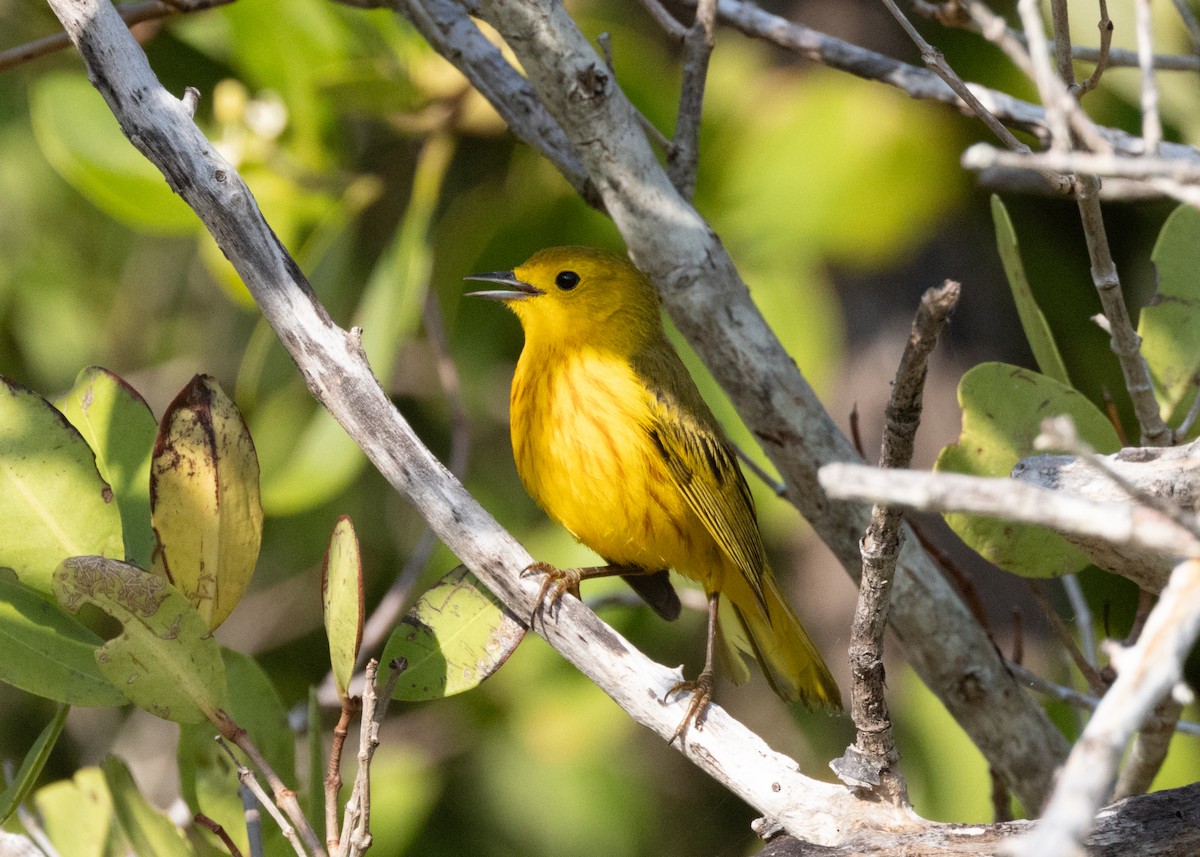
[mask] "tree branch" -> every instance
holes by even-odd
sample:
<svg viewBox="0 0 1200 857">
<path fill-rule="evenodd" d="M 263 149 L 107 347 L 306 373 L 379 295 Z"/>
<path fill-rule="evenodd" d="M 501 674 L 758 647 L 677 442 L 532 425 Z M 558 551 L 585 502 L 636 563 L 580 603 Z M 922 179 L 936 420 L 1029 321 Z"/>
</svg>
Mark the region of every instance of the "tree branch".
<svg viewBox="0 0 1200 857">
<path fill-rule="evenodd" d="M 908 803 L 907 787 L 899 767 L 899 754 L 895 747 L 884 687 L 883 641 L 901 538 L 901 511 L 878 503 L 872 507 L 870 522 L 861 543 L 862 567 L 858 600 L 851 631 L 850 660 L 853 683 L 851 690 L 851 712 L 857 732 L 854 744 L 831 766 L 843 781 L 869 789 L 883 799 L 902 806 Z M 960 285 L 949 280 L 941 287 L 928 289 L 922 296 L 885 411 L 886 420 L 879 463 L 880 468 L 907 467 L 911 462 L 915 435 L 919 426 L 928 359 L 959 298 Z"/>
<path fill-rule="evenodd" d="M 819 480 L 831 496 L 862 501 L 889 503 L 920 511 L 973 513 L 1048 527 L 1061 534 L 1111 542 L 1173 557 L 1200 556 L 1200 543 L 1190 531 L 1159 511 L 1125 501 L 1103 501 L 1086 499 L 1008 479 L 967 476 L 959 474 L 893 470 L 885 471 L 863 465 L 839 463 L 822 467 Z M 1146 589 L 1155 581 L 1134 580 Z"/>
</svg>

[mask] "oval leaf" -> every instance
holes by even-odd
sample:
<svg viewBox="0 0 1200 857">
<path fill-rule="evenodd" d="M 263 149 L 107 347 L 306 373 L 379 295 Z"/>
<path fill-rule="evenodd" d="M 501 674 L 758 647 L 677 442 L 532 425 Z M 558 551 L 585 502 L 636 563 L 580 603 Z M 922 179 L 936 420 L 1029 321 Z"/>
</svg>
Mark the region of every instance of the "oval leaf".
<svg viewBox="0 0 1200 857">
<path fill-rule="evenodd" d="M 104 641 L 89 629 L 65 614 L 39 594 L 0 573 L 0 680 L 33 694 L 61 702 L 83 706 L 114 706 L 127 704 L 127 699 L 101 674 L 94 655 Z"/>
<path fill-rule="evenodd" d="M 109 756 L 102 762 L 102 769 L 119 825 L 132 846 L 134 854 L 161 857 L 194 857 L 194 853 L 179 831 L 167 816 L 149 804 L 139 791 L 128 769 L 122 761 L 114 756 Z"/>
<path fill-rule="evenodd" d="M 1033 442 L 1045 418 L 1066 414 L 1073 418 L 1079 436 L 1103 453 L 1117 450 L 1120 444 L 1115 431 L 1104 415 L 1080 393 L 1044 375 L 1003 363 L 984 363 L 968 371 L 959 382 L 958 397 L 963 413 L 962 430 L 958 442 L 943 449 L 933 469 L 982 476 L 1009 476 L 1017 461 L 1034 453 Z M 945 514 L 946 521 L 965 542 L 991 562 L 1008 571 L 1028 577 L 1049 577 L 1077 571 L 1089 564 L 1087 558 L 1059 536 L 1043 528 L 972 515 Z"/>
<path fill-rule="evenodd" d="M 0 565 L 14 569 L 23 583 L 49 595 L 50 579 L 55 567 L 66 557 L 91 554 L 118 557 L 124 556 L 120 514 L 110 487 L 100 477 L 93 452 L 78 431 L 44 399 L 12 381 L 0 377 Z"/>
<path fill-rule="evenodd" d="M 525 635 L 526 627 L 484 586 L 463 566 L 457 566 L 422 596 L 393 632 L 385 647 L 380 663 L 386 664 L 399 657 L 407 660 L 407 668 L 401 675 L 393 695 L 396 699 L 416 701 L 441 698 L 471 689 L 493 674 L 513 652 Z"/>
<path fill-rule="evenodd" d="M 26 755 L 22 765 L 7 787 L 0 795 L 0 825 L 6 822 L 20 804 L 24 802 L 40 774 L 65 724 L 70 705 L 60 704 L 51 720 L 44 728 Z"/>
<path fill-rule="evenodd" d="M 188 600 L 162 577 L 129 564 L 99 557 L 74 557 L 63 562 L 55 572 L 53 582 L 55 596 L 64 608 L 74 613 L 85 602 L 94 604 L 123 624 L 124 633 L 104 645 L 95 655 L 101 671 L 129 700 L 158 717 L 181 723 L 215 720 L 224 704 L 226 683 L 220 652 L 207 624 Z"/>
<path fill-rule="evenodd" d="M 121 518 L 125 549 L 125 560 L 144 568 L 150 568 L 155 540 L 150 524 L 149 481 L 150 462 L 157 431 L 157 423 L 146 401 L 120 377 L 102 368 L 92 366 L 80 372 L 72 389 L 56 403 L 59 409 L 86 440 L 95 454 L 98 471 L 112 488 Z"/>
<path fill-rule="evenodd" d="M 1142 353 L 1151 371 L 1164 419 L 1172 420 L 1182 416 L 1179 412 L 1193 390 L 1192 379 L 1200 368 L 1200 212 L 1188 205 L 1180 205 L 1165 222 L 1151 255 L 1157 272 L 1157 293 L 1149 305 L 1143 308 L 1139 316 L 1138 332 L 1143 338 Z"/>
<path fill-rule="evenodd" d="M 150 490 L 153 527 L 158 540 L 153 567 L 188 598 L 213 630 L 221 624 L 240 600 L 249 583 L 260 549 L 263 516 L 259 493 L 259 468 L 253 442 L 237 408 L 211 376 L 197 375 L 172 402 L 163 418 L 152 459 Z"/>
<path fill-rule="evenodd" d="M 344 701 L 347 697 L 347 691 L 361 641 L 364 614 L 362 568 L 358 541 L 350 518 L 342 515 L 335 526 L 325 557 L 322 572 L 322 593 L 325 624 L 329 643 L 331 666 L 339 696 Z"/>
</svg>

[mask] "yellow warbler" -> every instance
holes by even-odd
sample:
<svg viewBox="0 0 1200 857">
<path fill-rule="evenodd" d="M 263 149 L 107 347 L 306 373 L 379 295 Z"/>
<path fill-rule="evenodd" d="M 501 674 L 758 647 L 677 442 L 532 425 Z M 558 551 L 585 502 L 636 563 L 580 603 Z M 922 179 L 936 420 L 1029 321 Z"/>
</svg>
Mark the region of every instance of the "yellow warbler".
<svg viewBox="0 0 1200 857">
<path fill-rule="evenodd" d="M 783 597 L 767 563 L 750 493 L 728 441 L 664 333 L 657 296 L 647 278 L 623 257 L 586 247 L 543 249 L 513 271 L 482 274 L 466 278 L 500 284 L 505 288 L 471 294 L 504 302 L 519 318 L 526 337 L 511 389 L 511 434 L 517 470 L 527 490 L 543 509 L 610 565 L 594 568 L 561 570 L 539 563 L 533 567 L 548 574 L 542 593 L 556 599 L 587 577 L 621 574 L 670 618 L 672 592 L 664 574 L 671 568 L 702 585 L 710 603 L 705 666 L 696 680 L 673 687 L 694 693 L 676 738 L 705 710 L 713 691 L 715 640 L 721 636 L 726 667 L 738 684 L 750 676 L 738 651 L 757 660 L 777 695 L 815 707 L 840 708 L 840 691 L 816 648 Z"/>
</svg>

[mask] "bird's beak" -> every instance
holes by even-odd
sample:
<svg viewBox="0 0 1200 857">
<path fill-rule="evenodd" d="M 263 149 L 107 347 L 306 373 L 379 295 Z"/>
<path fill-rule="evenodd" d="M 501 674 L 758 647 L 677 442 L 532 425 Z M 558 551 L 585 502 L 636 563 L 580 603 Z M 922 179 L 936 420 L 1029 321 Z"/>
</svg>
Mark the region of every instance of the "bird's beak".
<svg viewBox="0 0 1200 857">
<path fill-rule="evenodd" d="M 499 271 L 466 276 L 464 280 L 496 283 L 509 288 L 503 289 L 469 292 L 465 296 L 473 296 L 491 300 L 501 301 L 520 300 L 544 294 L 542 290 L 522 281 L 511 271 Z"/>
</svg>

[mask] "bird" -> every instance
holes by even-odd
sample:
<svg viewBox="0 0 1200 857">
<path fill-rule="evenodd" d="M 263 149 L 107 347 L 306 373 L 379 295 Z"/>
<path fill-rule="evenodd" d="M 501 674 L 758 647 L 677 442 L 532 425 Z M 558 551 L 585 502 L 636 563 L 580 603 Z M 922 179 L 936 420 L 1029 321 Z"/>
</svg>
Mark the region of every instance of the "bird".
<svg viewBox="0 0 1200 857">
<path fill-rule="evenodd" d="M 663 699 L 690 691 L 689 708 L 670 741 L 684 735 L 690 724 L 699 729 L 714 693 L 716 657 L 737 685 L 750 678 L 743 656 L 756 660 L 777 696 L 818 709 L 841 709 L 840 691 L 821 655 L 783 595 L 767 561 L 751 495 L 732 446 L 664 332 L 657 292 L 647 277 L 623 256 L 587 246 L 543 248 L 514 269 L 465 277 L 502 287 L 467 294 L 503 303 L 521 322 L 525 340 L 513 377 L 510 400 L 510 431 L 516 468 L 523 485 L 540 507 L 607 564 L 588 568 L 562 569 L 537 561 L 525 570 L 545 574 L 537 604 L 553 604 L 585 579 L 620 574 L 669 619 L 680 607 L 666 576 L 669 568 L 701 585 L 708 601 L 708 623 L 704 666 L 695 680 L 678 682 Z"/>
</svg>

